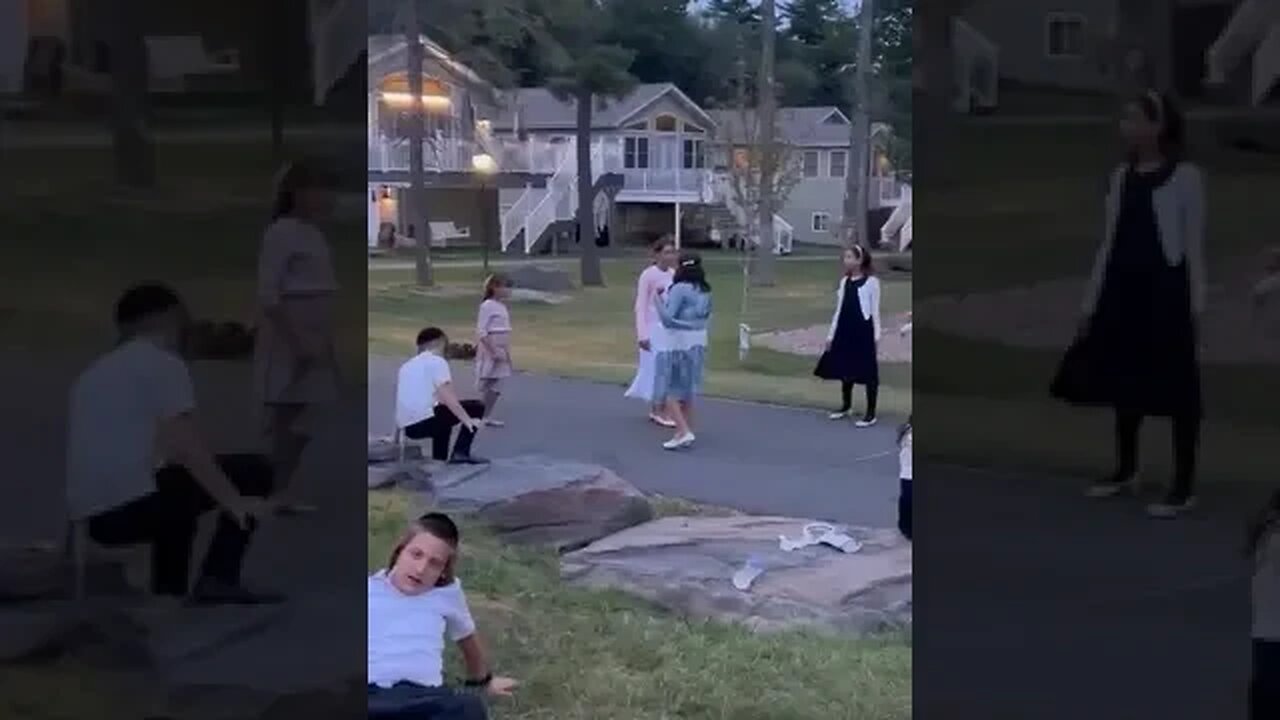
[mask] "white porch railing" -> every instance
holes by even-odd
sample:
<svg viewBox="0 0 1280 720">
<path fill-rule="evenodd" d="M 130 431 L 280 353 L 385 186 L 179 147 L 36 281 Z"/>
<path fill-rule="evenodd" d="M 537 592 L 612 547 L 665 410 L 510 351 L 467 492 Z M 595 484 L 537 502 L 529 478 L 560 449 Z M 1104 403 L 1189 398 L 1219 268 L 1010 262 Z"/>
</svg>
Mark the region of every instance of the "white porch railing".
<svg viewBox="0 0 1280 720">
<path fill-rule="evenodd" d="M 733 182 L 729 173 L 715 173 L 710 182 L 707 202 L 724 206 L 741 229 L 748 230 L 757 226 L 757 223 L 749 222 L 746 211 L 741 207 L 733 190 Z M 773 219 L 774 252 L 780 254 L 791 253 L 794 239 L 794 227 L 780 215 L 775 213 Z"/>
<path fill-rule="evenodd" d="M 473 140 L 447 136 L 424 139 L 424 164 L 428 172 L 467 172 L 471 170 L 472 157 L 482 152 L 492 156 L 502 171 L 553 174 L 568 145 L 536 140 L 522 142 L 490 135 L 478 129 Z M 371 137 L 368 150 L 370 170 L 385 172 L 392 171 L 408 171 L 410 142 L 406 138 L 392 137 L 376 133 Z"/>
<path fill-rule="evenodd" d="M 954 104 L 958 111 L 968 113 L 978 106 L 993 107 L 998 104 L 998 94 L 999 48 L 972 26 L 960 18 L 954 18 L 952 23 L 953 45 L 955 56 L 957 97 Z"/>
</svg>

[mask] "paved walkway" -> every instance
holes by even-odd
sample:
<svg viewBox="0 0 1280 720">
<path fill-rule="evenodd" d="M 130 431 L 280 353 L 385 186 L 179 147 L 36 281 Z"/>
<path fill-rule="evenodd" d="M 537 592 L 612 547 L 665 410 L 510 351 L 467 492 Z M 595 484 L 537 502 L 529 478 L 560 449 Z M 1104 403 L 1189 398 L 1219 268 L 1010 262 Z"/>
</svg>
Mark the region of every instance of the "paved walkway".
<svg viewBox="0 0 1280 720">
<path fill-rule="evenodd" d="M 833 423 L 818 412 L 710 399 L 698 405 L 699 445 L 689 452 L 670 453 L 659 447 L 670 432 L 646 422 L 644 404 L 624 398 L 622 386 L 528 375 L 514 377 L 498 411 L 508 427 L 483 430 L 475 448 L 478 455 L 498 456 L 537 453 L 603 464 L 643 490 L 737 508 L 754 513 L 791 515 L 890 528 L 896 521 L 897 470 L 894 423 L 888 418 L 874 428 L 859 430 L 850 423 Z M 389 435 L 393 430 L 394 382 L 400 359 L 369 358 L 369 432 Z M 456 385 L 468 392 L 472 383 L 466 363 L 455 363 Z"/>
</svg>

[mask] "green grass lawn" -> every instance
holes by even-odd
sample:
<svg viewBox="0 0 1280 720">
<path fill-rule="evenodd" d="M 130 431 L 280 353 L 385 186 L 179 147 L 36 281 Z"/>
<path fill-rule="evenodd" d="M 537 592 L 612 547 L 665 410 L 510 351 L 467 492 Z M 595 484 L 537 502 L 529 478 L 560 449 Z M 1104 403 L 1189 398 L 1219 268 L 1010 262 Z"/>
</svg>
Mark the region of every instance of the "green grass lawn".
<svg viewBox="0 0 1280 720">
<path fill-rule="evenodd" d="M 677 619 L 622 594 L 573 588 L 561 584 L 553 553 L 511 548 L 473 524 L 465 523 L 459 567 L 482 636 L 500 672 L 519 678 L 524 685 L 515 698 L 493 703 L 494 720 L 626 720 L 672 718 L 695 720 L 904 720 L 911 716 L 911 652 L 908 638 L 898 635 L 866 640 L 834 639 L 799 633 L 757 636 L 739 627 Z M 407 499 L 378 493 L 369 499 L 369 569 L 381 568 L 406 519 Z M 457 653 L 451 651 L 451 676 L 460 677 Z"/>
<path fill-rule="evenodd" d="M 15 149 L 5 153 L 6 172 L 0 182 L 0 215 L 6 238 L 0 269 L 0 316 L 5 322 L 7 347 L 54 350 L 100 348 L 112 342 L 111 305 L 127 284 L 147 280 L 167 281 L 187 298 L 196 317 L 251 323 L 258 250 L 269 216 L 272 178 L 278 168 L 268 145 L 260 143 L 215 145 L 162 144 L 157 148 L 158 186 L 145 191 L 122 190 L 115 185 L 111 149 Z M 341 283 L 348 288 L 364 287 L 364 218 L 349 216 L 336 218 L 329 232 Z M 365 352 L 363 293 L 345 293 L 340 307 L 342 344 L 350 356 Z M 298 145 L 292 153 L 301 154 L 313 149 Z"/>
<path fill-rule="evenodd" d="M 948 143 L 948 162 L 919 203 L 916 221 L 926 239 L 919 264 L 917 346 L 922 356 L 915 370 L 915 392 L 923 399 L 928 439 L 921 447 L 931 456 L 983 466 L 1013 464 L 1093 474 L 1110 464 L 1109 422 L 1102 413 L 1067 408 L 1048 400 L 1047 389 L 1062 350 L 1033 350 L 966 338 L 928 327 L 928 302 L 933 297 L 987 291 L 1089 273 L 1102 232 L 1102 203 L 1108 175 L 1120 156 L 1113 125 L 971 125 L 958 128 L 955 142 Z M 1192 158 L 1206 171 L 1209 209 L 1206 245 L 1209 283 L 1231 284 L 1245 281 L 1214 273 L 1230 260 L 1256 255 L 1279 238 L 1268 229 L 1280 226 L 1280 202 L 1257 202 L 1260 197 L 1280 197 L 1276 158 L 1226 148 L 1220 140 L 1252 127 L 1236 122 L 1191 124 Z M 1271 474 L 1248 457 L 1268 457 L 1265 431 L 1280 422 L 1269 394 L 1260 391 L 1275 371 L 1269 367 L 1208 365 L 1204 369 L 1207 423 L 1203 445 L 1203 473 L 1214 480 L 1254 480 Z M 1152 423 L 1145 446 L 1159 480 L 1167 471 L 1167 438 L 1163 424 Z"/>
<path fill-rule="evenodd" d="M 556 306 L 513 303 L 511 309 L 515 330 L 514 358 L 522 370 L 619 383 L 628 382 L 635 369 L 636 353 L 632 316 L 635 279 L 647 261 L 642 258 L 605 259 L 606 287 L 577 290 L 569 302 Z M 743 283 L 741 265 L 732 256 L 708 255 L 707 267 L 715 301 L 707 379 L 709 395 L 802 406 L 825 407 L 832 404 L 835 390 L 812 377 L 814 359 L 754 348 L 745 362 L 737 360 L 737 338 Z M 480 267 L 438 267 L 437 288 L 427 291 L 412 285 L 412 270 L 369 270 L 369 348 L 373 353 L 403 355 L 412 348 L 415 335 L 424 325 L 439 325 L 457 341 L 471 340 L 484 272 Z M 829 322 L 838 271 L 834 257 L 830 264 L 815 261 L 779 262 L 776 287 L 753 289 L 746 320 L 754 332 L 791 329 Z M 883 366 L 882 408 L 889 414 L 905 414 L 911 407 L 911 367 L 904 363 Z M 911 309 L 910 279 L 886 277 L 882 312 L 887 315 Z"/>
</svg>

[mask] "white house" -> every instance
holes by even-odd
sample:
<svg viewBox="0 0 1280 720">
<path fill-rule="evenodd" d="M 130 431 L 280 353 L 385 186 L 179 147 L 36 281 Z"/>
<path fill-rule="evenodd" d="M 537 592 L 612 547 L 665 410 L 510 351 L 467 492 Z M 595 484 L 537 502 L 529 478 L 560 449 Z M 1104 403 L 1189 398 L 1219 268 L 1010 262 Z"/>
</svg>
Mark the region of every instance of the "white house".
<svg viewBox="0 0 1280 720">
<path fill-rule="evenodd" d="M 426 37 L 423 88 L 427 127 L 423 150 L 433 240 L 490 242 L 497 250 L 532 254 L 558 243 L 591 242 L 597 238 L 576 238 L 577 184 L 576 104 L 539 87 L 499 91 Z M 728 142 L 715 114 L 706 112 L 672 83 L 640 84 L 622 98 L 602 100 L 593 110 L 590 148 L 595 225 L 615 244 L 645 242 L 669 232 L 680 243 L 701 241 L 739 231 L 746 217 L 725 184 Z M 402 237 L 415 236 L 408 192 L 409 146 L 405 124 L 411 99 L 408 88 L 406 43 L 398 35 L 368 38 L 370 245 L 385 239 L 389 227 Z M 779 251 L 789 251 L 793 240 L 835 243 L 831 229 L 839 225 L 848 158 L 849 122 L 837 108 L 785 108 L 779 115 L 781 135 L 795 145 L 805 173 L 790 201 L 774 216 L 773 241 Z M 896 203 L 895 182 L 878 170 L 872 207 Z M 874 166 L 885 170 L 882 157 Z"/>
<path fill-rule="evenodd" d="M 1280 76 L 1280 3 L 1273 0 L 1170 0 L 1155 2 L 1128 0 L 1025 0 L 1015 3 L 992 0 L 975 0 L 952 27 L 959 95 L 956 102 L 962 110 L 996 106 L 998 80 L 1086 92 L 1113 92 L 1120 77 L 1135 73 L 1152 86 L 1174 90 L 1183 98 L 1198 99 L 1215 90 L 1242 104 L 1260 105 L 1272 99 Z"/>
</svg>

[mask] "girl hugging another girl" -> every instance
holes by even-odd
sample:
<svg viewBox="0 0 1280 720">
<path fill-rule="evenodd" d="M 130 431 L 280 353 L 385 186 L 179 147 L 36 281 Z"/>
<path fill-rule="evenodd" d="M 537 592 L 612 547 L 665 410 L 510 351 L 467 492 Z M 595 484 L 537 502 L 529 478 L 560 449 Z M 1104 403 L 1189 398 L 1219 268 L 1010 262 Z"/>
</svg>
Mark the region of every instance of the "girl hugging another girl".
<svg viewBox="0 0 1280 720">
<path fill-rule="evenodd" d="M 485 720 L 488 713 L 480 696 L 444 686 L 443 671 L 446 638 L 459 646 L 469 678 L 464 686 L 494 696 L 509 696 L 518 682 L 493 674 L 481 644 L 460 582 L 453 573 L 460 539 L 458 528 L 446 515 L 431 512 L 415 521 L 394 549 L 386 568 L 368 577 L 368 718 L 382 720 L 429 718 L 436 720 Z"/>
</svg>

